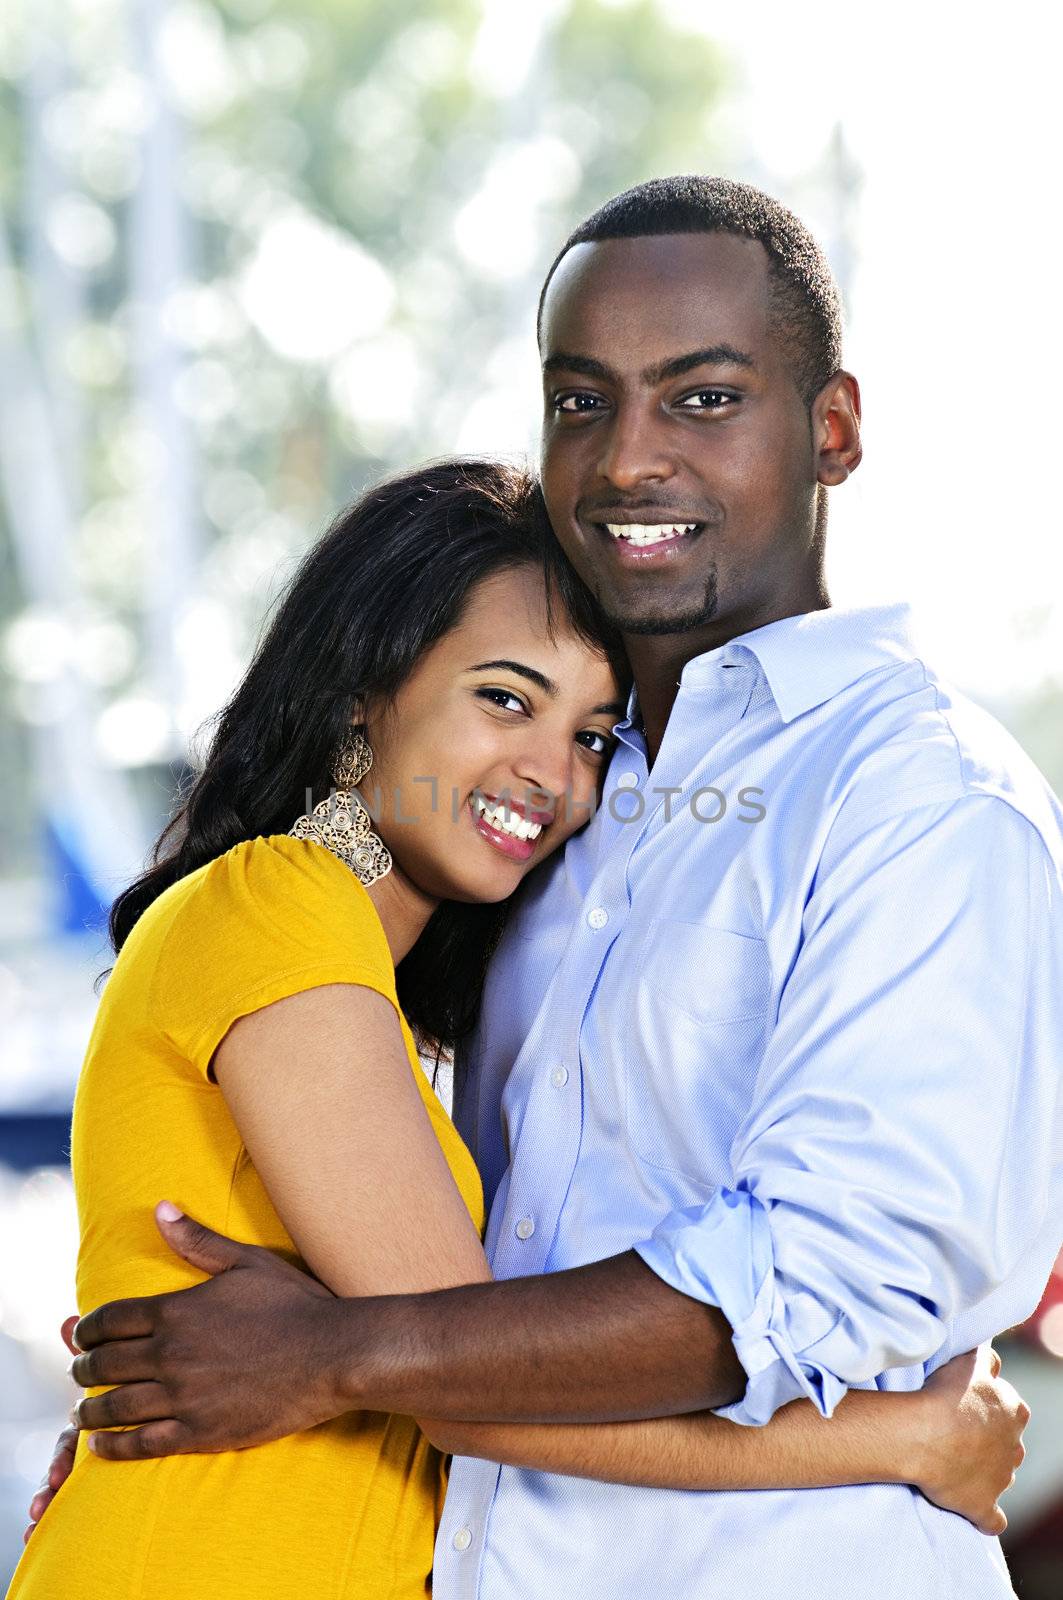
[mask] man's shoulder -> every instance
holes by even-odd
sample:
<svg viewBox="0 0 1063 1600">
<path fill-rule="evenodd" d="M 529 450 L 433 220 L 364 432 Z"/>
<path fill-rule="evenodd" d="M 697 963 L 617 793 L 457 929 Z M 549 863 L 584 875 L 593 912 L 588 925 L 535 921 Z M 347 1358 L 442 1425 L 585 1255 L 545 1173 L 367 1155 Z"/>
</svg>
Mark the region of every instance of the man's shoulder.
<svg viewBox="0 0 1063 1600">
<path fill-rule="evenodd" d="M 863 699 L 860 735 L 853 740 L 842 807 L 850 819 L 880 820 L 925 805 L 946 804 L 972 798 L 998 801 L 1023 817 L 1036 829 L 1053 855 L 1063 861 L 1063 810 L 1047 781 L 1027 753 L 996 716 L 938 675 L 923 658 L 915 658 L 878 685 L 869 685 Z"/>
</svg>

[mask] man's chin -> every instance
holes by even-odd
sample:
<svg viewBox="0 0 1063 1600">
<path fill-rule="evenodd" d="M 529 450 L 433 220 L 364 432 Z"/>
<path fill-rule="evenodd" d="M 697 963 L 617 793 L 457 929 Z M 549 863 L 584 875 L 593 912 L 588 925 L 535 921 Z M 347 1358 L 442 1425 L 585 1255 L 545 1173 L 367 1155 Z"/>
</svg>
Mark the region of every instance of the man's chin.
<svg viewBox="0 0 1063 1600">
<path fill-rule="evenodd" d="M 662 636 L 688 633 L 701 628 L 716 620 L 718 612 L 718 595 L 713 581 L 700 604 L 670 609 L 654 606 L 632 604 L 614 609 L 600 600 L 609 622 L 623 634 L 631 636 Z"/>
</svg>

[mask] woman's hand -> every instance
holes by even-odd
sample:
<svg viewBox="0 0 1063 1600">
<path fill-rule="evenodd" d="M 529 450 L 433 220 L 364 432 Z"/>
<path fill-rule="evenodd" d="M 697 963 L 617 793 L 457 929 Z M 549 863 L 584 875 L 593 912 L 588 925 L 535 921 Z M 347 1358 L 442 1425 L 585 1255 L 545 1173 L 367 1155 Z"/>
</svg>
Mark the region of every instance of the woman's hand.
<svg viewBox="0 0 1063 1600">
<path fill-rule="evenodd" d="M 997 1502 L 1011 1484 L 1026 1452 L 1020 1439 L 1031 1412 L 1012 1385 L 1000 1376 L 1001 1362 L 991 1345 L 955 1358 L 935 1372 L 915 1399 L 923 1407 L 923 1456 L 914 1480 L 924 1495 L 939 1507 L 961 1514 L 985 1534 L 1000 1535 L 1008 1523 Z"/>
<path fill-rule="evenodd" d="M 48 1470 L 30 1504 L 28 1512 L 30 1522 L 23 1535 L 24 1545 L 28 1542 L 38 1523 L 73 1469 L 80 1429 L 72 1424 L 62 1430 L 57 1440 Z"/>
<path fill-rule="evenodd" d="M 80 1429 L 72 1420 L 71 1425 L 63 1429 L 56 1442 L 51 1462 L 43 1479 L 29 1506 L 28 1513 L 30 1522 L 23 1535 L 23 1543 L 27 1543 L 36 1526 L 58 1491 L 66 1481 L 73 1469 Z M 78 1347 L 73 1341 L 73 1330 L 78 1320 L 77 1315 L 71 1315 L 62 1325 L 60 1332 L 65 1345 L 72 1355 L 78 1355 Z"/>
</svg>

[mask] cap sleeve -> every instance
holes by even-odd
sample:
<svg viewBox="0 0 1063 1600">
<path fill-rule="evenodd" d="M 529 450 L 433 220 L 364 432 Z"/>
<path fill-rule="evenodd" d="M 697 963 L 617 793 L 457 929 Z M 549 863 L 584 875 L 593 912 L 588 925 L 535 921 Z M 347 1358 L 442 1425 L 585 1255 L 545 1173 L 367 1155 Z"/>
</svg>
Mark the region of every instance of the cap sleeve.
<svg viewBox="0 0 1063 1600">
<path fill-rule="evenodd" d="M 153 1020 L 177 1051 L 206 1076 L 216 1049 L 235 1021 L 282 998 L 326 984 L 349 983 L 373 988 L 397 1005 L 394 968 L 384 931 L 368 893 L 348 867 L 315 842 L 280 835 L 241 843 L 169 892 L 180 897 L 160 951 L 151 989 L 150 1009 Z"/>
</svg>

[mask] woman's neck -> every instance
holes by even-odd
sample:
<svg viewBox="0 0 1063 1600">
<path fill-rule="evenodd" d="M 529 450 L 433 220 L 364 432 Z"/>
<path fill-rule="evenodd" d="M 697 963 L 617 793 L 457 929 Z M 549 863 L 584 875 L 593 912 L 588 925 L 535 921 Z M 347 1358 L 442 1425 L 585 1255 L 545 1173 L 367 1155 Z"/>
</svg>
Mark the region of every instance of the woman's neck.
<svg viewBox="0 0 1063 1600">
<path fill-rule="evenodd" d="M 416 942 L 440 902 L 422 891 L 408 878 L 396 863 L 387 875 L 366 888 L 379 917 L 396 967 Z"/>
</svg>

